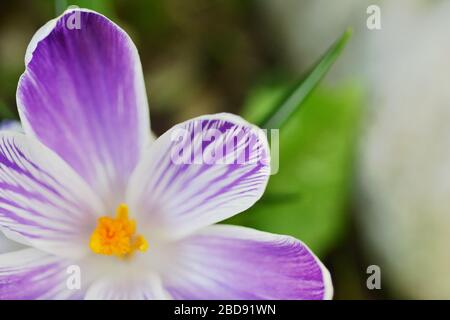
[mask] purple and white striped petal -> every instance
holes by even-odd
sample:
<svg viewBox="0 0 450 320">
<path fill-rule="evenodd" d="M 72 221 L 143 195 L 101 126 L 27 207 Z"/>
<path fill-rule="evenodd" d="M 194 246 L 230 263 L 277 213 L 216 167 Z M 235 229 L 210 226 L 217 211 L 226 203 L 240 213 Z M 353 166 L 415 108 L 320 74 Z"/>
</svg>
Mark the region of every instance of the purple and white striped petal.
<svg viewBox="0 0 450 320">
<path fill-rule="evenodd" d="M 0 132 L 0 228 L 9 237 L 24 244 L 31 245 L 44 251 L 65 256 L 77 257 L 89 251 L 88 243 L 90 234 L 95 227 L 97 217 L 104 212 L 100 201 L 86 183 L 62 160 L 55 154 L 36 140 L 19 133 L 9 132 Z"/>
<path fill-rule="evenodd" d="M 221 221 L 247 209 L 255 203 L 264 192 L 270 172 L 268 141 L 263 131 L 240 118 L 230 114 L 214 114 L 193 119 L 175 126 L 155 141 L 133 174 L 127 195 L 127 202 L 137 215 L 140 225 L 145 224 L 151 235 L 178 237 L 188 234 L 199 228 Z"/>
<path fill-rule="evenodd" d="M 68 268 L 71 264 L 65 260 L 32 248 L 29 248 L 9 253 L 0 254 L 0 300 L 24 300 L 47 299 L 73 299 L 80 298 L 84 295 L 81 290 L 70 290 L 67 284 Z"/>
<path fill-rule="evenodd" d="M 13 241 L 8 238 L 0 231 L 0 254 L 3 253 L 10 252 L 24 248 L 24 246 L 15 241 Z M 23 132 L 23 130 L 20 122 L 16 120 L 2 120 L 0 123 L 0 131 L 6 131 Z"/>
<path fill-rule="evenodd" d="M 37 32 L 31 41 L 26 54 L 26 70 L 20 79 L 17 94 L 17 103 L 25 132 L 35 136 L 73 167 L 93 188 L 111 209 L 123 200 L 125 189 L 129 177 L 140 157 L 142 148 L 150 142 L 150 130 L 148 108 L 142 70 L 137 50 L 129 36 L 121 29 L 105 17 L 97 13 L 82 9 L 70 9 L 58 18 L 49 22 Z"/>
<path fill-rule="evenodd" d="M 163 290 L 160 279 L 156 276 L 149 274 L 144 277 L 136 277 L 132 278 L 125 276 L 121 278 L 114 276 L 107 276 L 97 280 L 90 286 L 86 293 L 85 299 L 88 300 L 165 300 L 169 297 L 167 295 Z"/>
<path fill-rule="evenodd" d="M 180 241 L 179 246 L 174 255 L 175 259 L 166 269 L 163 279 L 164 286 L 168 293 L 175 299 L 309 299 L 332 299 L 332 287 L 329 273 L 323 265 L 305 245 L 292 237 L 276 235 L 241 227 L 222 225 L 214 225 L 206 228 L 198 233 Z"/>
</svg>

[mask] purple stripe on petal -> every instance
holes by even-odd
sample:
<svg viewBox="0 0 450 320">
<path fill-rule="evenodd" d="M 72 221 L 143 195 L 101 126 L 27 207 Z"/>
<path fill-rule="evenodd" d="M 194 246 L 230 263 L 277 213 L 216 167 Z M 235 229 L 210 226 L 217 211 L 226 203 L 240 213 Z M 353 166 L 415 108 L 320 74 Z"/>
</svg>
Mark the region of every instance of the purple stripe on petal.
<svg viewBox="0 0 450 320">
<path fill-rule="evenodd" d="M 190 120 L 175 126 L 158 139 L 150 148 L 132 176 L 127 196 L 127 200 L 133 211 L 137 213 L 140 224 L 147 224 L 153 234 L 169 233 L 173 236 L 182 236 L 202 227 L 221 221 L 247 209 L 260 198 L 266 186 L 270 172 L 269 159 L 269 151 L 266 137 L 262 131 L 239 117 L 228 114 L 216 114 Z"/>
<path fill-rule="evenodd" d="M 34 36 L 30 44 L 26 57 L 27 67 L 19 83 L 17 98 L 20 113 L 26 134 L 33 134 L 74 168 L 93 188 L 111 208 L 118 202 L 122 201 L 128 180 L 140 157 L 142 148 L 150 141 L 150 131 L 147 101 L 141 67 L 136 48 L 126 33 L 102 15 L 89 11 L 76 9 L 66 11 L 61 17 L 50 22 Z"/>
<path fill-rule="evenodd" d="M 37 250 L 29 248 L 10 253 L 0 254 L 0 300 L 23 300 L 46 299 L 67 299 L 76 298 L 83 294 L 80 290 L 71 290 L 66 286 L 67 276 L 67 267 L 72 264 L 67 261 Z"/>
<path fill-rule="evenodd" d="M 328 272 L 319 261 L 303 243 L 291 237 L 270 234 L 246 228 L 222 225 L 209 226 L 202 231 L 180 241 L 173 253 L 174 261 L 165 269 L 163 279 L 164 288 L 175 299 L 326 299 L 331 298 L 332 292 L 331 280 Z"/>
<path fill-rule="evenodd" d="M 0 135 L 0 228 L 19 234 L 36 247 L 46 251 L 67 256 L 78 256 L 88 251 L 89 236 L 96 224 L 96 218 L 103 213 L 103 207 L 89 187 L 66 163 L 50 150 L 38 142 L 19 133 L 3 132 Z"/>
</svg>

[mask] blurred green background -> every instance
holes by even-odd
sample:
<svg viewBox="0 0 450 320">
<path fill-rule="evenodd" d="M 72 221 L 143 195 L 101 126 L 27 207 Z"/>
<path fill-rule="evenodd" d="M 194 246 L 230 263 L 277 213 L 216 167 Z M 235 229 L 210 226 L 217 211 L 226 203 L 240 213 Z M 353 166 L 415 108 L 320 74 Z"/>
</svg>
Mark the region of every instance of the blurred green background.
<svg viewBox="0 0 450 320">
<path fill-rule="evenodd" d="M 152 0 L 148 1 L 130 0 L 105 1 L 101 0 L 68 1 L 58 0 L 20 0 L 2 2 L 0 13 L 0 118 L 5 119 L 17 118 L 15 94 L 18 79 L 24 68 L 23 57 L 28 43 L 35 31 L 47 21 L 58 15 L 69 5 L 91 8 L 103 13 L 124 28 L 131 36 L 140 52 L 150 104 L 152 129 L 159 135 L 176 123 L 203 114 L 225 111 L 240 114 L 251 122 L 258 123 L 289 88 L 296 83 L 334 40 L 350 25 L 355 29 L 355 36 L 340 58 L 340 62 L 280 131 L 280 171 L 271 178 L 265 195 L 254 207 L 227 221 L 272 232 L 291 235 L 304 241 L 324 262 L 332 274 L 336 299 L 368 299 L 397 297 L 390 292 L 390 282 L 383 282 L 383 290 L 368 290 L 366 286 L 366 266 L 375 263 L 373 254 L 361 244 L 359 228 L 355 218 L 356 202 L 354 198 L 356 149 L 364 115 L 368 88 L 353 71 L 360 55 L 359 36 L 366 24 L 351 18 L 347 11 L 335 11 L 342 21 L 334 25 L 325 23 L 319 27 L 317 21 L 327 21 L 327 16 L 335 12 L 331 6 L 324 11 L 314 9 L 312 1 L 246 0 Z M 363 19 L 366 9 L 353 0 L 353 7 Z M 332 2 L 321 2 L 325 6 Z"/>
</svg>

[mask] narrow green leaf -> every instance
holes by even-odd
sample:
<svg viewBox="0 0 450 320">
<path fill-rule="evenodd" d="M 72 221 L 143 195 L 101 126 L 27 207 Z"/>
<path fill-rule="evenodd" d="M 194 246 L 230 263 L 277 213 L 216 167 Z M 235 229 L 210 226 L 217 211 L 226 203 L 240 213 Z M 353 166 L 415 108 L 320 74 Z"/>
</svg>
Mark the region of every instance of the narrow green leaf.
<svg viewBox="0 0 450 320">
<path fill-rule="evenodd" d="M 339 56 L 352 34 L 352 29 L 347 29 L 341 36 L 328 50 L 312 69 L 281 101 L 260 124 L 260 127 L 270 129 L 281 128 L 298 108 L 300 107 L 305 100 L 327 73 Z"/>
</svg>

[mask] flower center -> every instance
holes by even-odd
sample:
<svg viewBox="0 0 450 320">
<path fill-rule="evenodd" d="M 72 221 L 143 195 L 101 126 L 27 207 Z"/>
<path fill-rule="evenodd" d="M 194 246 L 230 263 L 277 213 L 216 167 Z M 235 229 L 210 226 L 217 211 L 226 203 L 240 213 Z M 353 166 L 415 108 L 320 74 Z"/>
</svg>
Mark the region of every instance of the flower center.
<svg viewBox="0 0 450 320">
<path fill-rule="evenodd" d="M 116 217 L 103 216 L 98 219 L 97 226 L 93 232 L 90 239 L 90 247 L 93 252 L 97 254 L 108 255 L 113 255 L 122 258 L 130 255 L 137 250 L 144 252 L 148 247 L 148 243 L 142 235 L 136 235 L 136 223 L 134 219 L 129 219 L 128 212 L 128 206 L 125 204 L 120 204 L 116 210 Z"/>
</svg>

